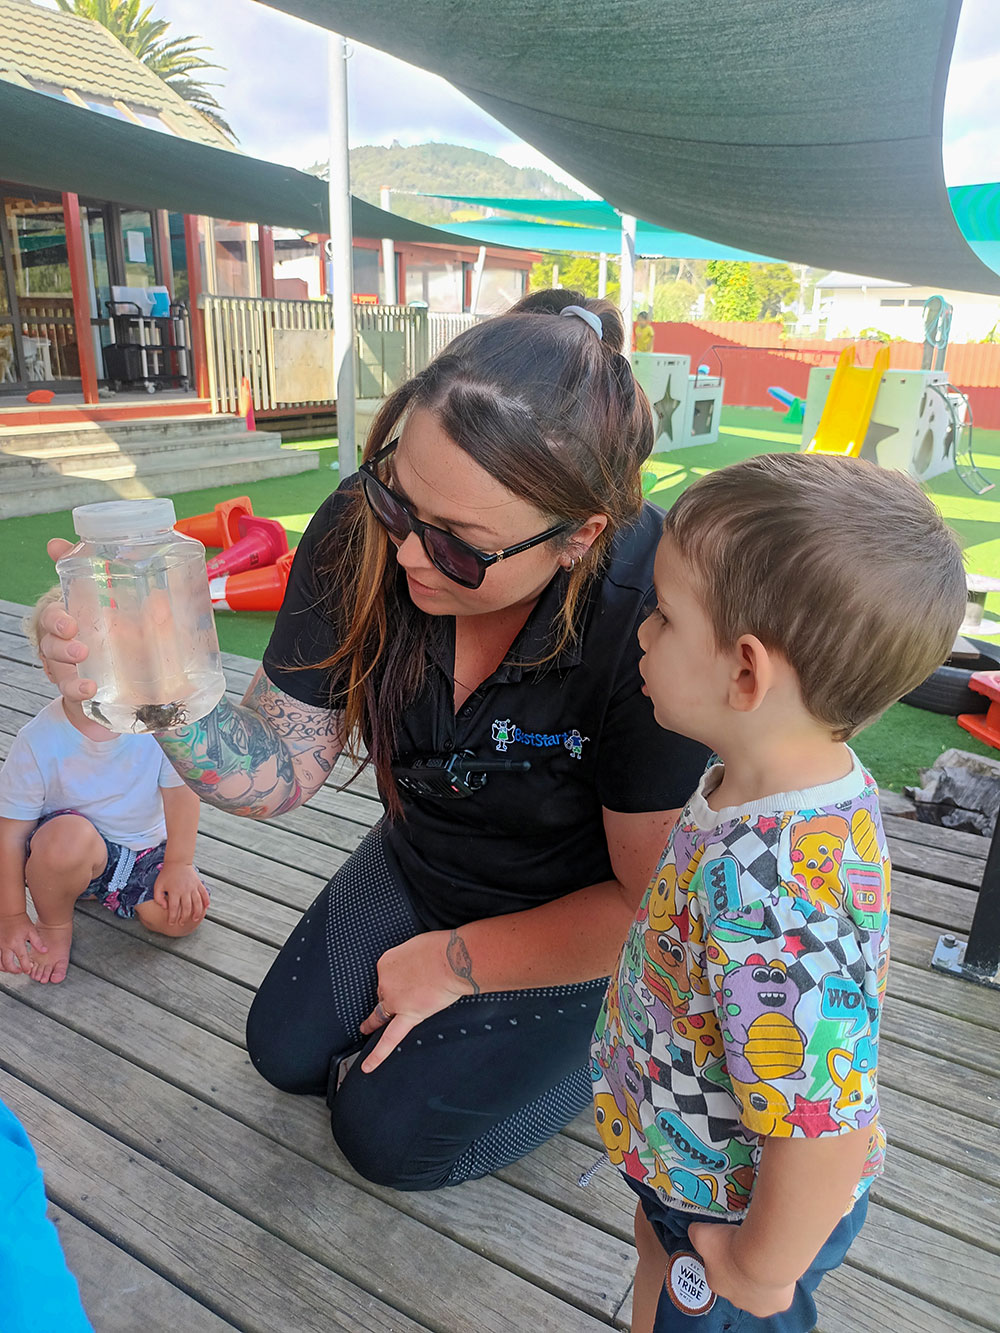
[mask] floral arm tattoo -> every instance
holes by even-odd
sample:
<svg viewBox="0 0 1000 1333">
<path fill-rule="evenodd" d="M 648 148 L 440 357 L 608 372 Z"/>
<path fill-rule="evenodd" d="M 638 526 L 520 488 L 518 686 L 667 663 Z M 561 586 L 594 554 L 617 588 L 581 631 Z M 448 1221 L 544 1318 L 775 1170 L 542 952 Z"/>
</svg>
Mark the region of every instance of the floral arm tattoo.
<svg viewBox="0 0 1000 1333">
<path fill-rule="evenodd" d="M 156 737 L 175 770 L 203 801 L 234 814 L 261 819 L 282 813 L 308 800 L 324 783 L 342 748 L 339 714 L 324 708 L 302 704 L 276 688 L 259 668 L 240 705 L 235 705 L 225 696 L 211 713 L 194 723 Z"/>
<path fill-rule="evenodd" d="M 472 975 L 472 961 L 467 946 L 457 930 L 452 929 L 446 949 L 446 954 L 449 965 L 456 976 L 469 982 L 472 988 L 472 995 L 479 995 L 482 991 Z"/>
</svg>

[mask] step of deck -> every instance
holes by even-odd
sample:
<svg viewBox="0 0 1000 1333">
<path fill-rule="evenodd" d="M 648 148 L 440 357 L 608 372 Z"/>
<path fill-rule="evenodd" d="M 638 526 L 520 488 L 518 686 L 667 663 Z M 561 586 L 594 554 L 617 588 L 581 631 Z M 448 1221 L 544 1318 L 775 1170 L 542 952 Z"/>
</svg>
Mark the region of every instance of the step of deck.
<svg viewBox="0 0 1000 1333">
<path fill-rule="evenodd" d="M 0 518 L 41 514 L 108 500 L 146 498 L 217 487 L 238 489 L 251 482 L 298 474 L 319 467 L 319 455 L 310 451 L 282 451 L 280 446 L 257 444 L 224 450 L 172 451 L 95 467 L 80 467 L 74 472 L 43 472 L 8 480 L 7 469 L 0 459 Z"/>
<path fill-rule="evenodd" d="M 250 431 L 240 416 L 202 413 L 183 417 L 144 418 L 132 421 L 85 421 L 77 423 L 8 428 L 0 432 L 0 518 L 38 514 L 111 499 L 170 495 L 210 487 L 241 487 L 252 481 L 296 474 L 319 467 L 319 456 L 312 451 L 281 450 L 281 434 Z"/>
</svg>

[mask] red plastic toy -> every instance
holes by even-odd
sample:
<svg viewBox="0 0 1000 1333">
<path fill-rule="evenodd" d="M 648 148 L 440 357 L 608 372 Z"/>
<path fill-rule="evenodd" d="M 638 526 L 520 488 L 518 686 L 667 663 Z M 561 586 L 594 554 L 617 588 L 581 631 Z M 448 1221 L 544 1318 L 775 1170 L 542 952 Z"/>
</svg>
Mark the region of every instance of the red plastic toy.
<svg viewBox="0 0 1000 1333">
<path fill-rule="evenodd" d="M 207 571 L 210 578 L 226 575 L 234 575 L 249 570 L 274 564 L 289 549 L 286 531 L 280 521 L 251 515 L 240 515 L 237 519 L 239 539 L 219 554 L 207 561 Z"/>
<path fill-rule="evenodd" d="M 1000 750 L 1000 671 L 974 672 L 968 680 L 969 689 L 984 695 L 991 701 L 988 710 L 985 714 L 963 714 L 958 716 L 957 720 L 960 726 L 981 741 Z"/>
</svg>

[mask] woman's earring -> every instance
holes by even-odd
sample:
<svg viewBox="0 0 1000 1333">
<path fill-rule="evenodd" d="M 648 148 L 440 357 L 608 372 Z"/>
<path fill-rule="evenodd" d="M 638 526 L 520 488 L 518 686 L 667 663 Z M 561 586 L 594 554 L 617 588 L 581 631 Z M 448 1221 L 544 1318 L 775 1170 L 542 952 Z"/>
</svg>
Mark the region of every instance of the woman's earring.
<svg viewBox="0 0 1000 1333">
<path fill-rule="evenodd" d="M 568 565 L 566 568 L 570 571 L 574 570 L 577 565 L 580 561 L 581 557 L 572 557 Z"/>
</svg>

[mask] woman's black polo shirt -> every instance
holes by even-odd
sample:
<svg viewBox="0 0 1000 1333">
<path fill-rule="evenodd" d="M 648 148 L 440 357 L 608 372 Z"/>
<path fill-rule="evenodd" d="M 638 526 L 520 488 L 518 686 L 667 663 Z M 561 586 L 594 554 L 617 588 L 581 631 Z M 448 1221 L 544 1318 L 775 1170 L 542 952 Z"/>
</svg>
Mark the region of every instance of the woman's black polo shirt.
<svg viewBox="0 0 1000 1333">
<path fill-rule="evenodd" d="M 658 727 L 649 699 L 641 693 L 636 633 L 651 599 L 653 559 L 661 530 L 662 512 L 647 503 L 637 523 L 616 536 L 603 577 L 592 586 L 577 644 L 540 669 L 505 663 L 454 713 L 454 619 L 442 619 L 440 645 L 429 658 L 424 689 L 405 714 L 395 750 L 396 756 L 472 750 L 477 756 L 531 761 L 528 773 L 491 773 L 484 788 L 467 799 L 451 800 L 401 793 L 405 817 L 384 825 L 387 846 L 402 871 L 422 921 L 430 928 L 450 928 L 472 920 L 528 908 L 613 877 L 602 823 L 602 806 L 617 812 L 653 812 L 682 806 L 697 784 L 708 754 L 703 746 Z M 353 495 L 348 482 L 317 511 L 297 550 L 286 595 L 262 664 L 272 684 L 304 704 L 323 707 L 330 700 L 330 682 L 325 671 L 287 668 L 328 658 L 336 646 L 334 628 L 321 608 L 330 602 L 317 582 L 316 553 L 337 548 L 328 538 Z M 543 656 L 563 597 L 566 575 L 560 572 L 542 595 L 510 651 L 514 661 L 531 662 Z"/>
</svg>

